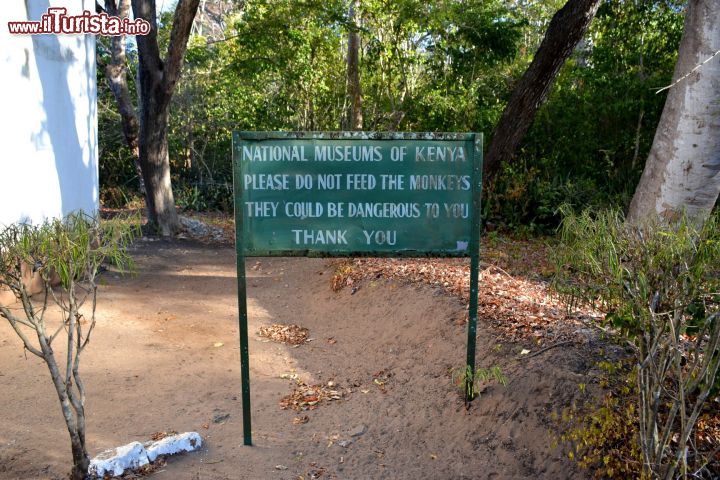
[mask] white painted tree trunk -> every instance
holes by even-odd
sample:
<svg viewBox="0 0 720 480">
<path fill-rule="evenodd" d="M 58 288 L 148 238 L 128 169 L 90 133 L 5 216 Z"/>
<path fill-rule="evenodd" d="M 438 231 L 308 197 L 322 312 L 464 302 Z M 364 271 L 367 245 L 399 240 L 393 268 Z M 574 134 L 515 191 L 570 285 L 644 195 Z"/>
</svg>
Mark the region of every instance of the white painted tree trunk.
<svg viewBox="0 0 720 480">
<path fill-rule="evenodd" d="M 629 208 L 628 220 L 636 223 L 656 215 L 668 220 L 675 218 L 684 211 L 690 216 L 703 217 L 709 214 L 716 202 L 720 193 L 720 54 L 698 67 L 720 49 L 720 0 L 689 0 L 682 39 L 673 79 L 674 85 L 670 90 L 642 176 Z"/>
</svg>

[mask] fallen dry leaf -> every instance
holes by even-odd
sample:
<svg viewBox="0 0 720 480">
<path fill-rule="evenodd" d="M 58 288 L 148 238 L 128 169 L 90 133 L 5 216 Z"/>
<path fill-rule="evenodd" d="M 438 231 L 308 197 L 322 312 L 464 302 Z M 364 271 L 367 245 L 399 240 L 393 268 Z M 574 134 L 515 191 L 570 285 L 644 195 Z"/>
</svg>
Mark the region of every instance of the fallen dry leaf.
<svg viewBox="0 0 720 480">
<path fill-rule="evenodd" d="M 336 400 L 340 400 L 345 397 L 348 392 L 343 391 L 337 388 L 331 388 L 325 385 L 313 385 L 309 386 L 300 380 L 296 380 L 296 382 L 291 393 L 281 398 L 279 404 L 282 409 L 289 409 L 297 411 L 312 410 L 321 404 Z"/>
<path fill-rule="evenodd" d="M 287 325 L 277 324 L 273 324 L 268 326 L 261 326 L 258 332 L 258 335 L 279 343 L 283 343 L 293 345 L 300 345 L 309 341 L 308 337 L 309 331 L 307 328 L 293 324 Z"/>
<path fill-rule="evenodd" d="M 149 438 L 153 441 L 158 441 L 169 436 L 175 435 L 179 432 L 173 430 L 169 431 L 155 432 Z"/>
<path fill-rule="evenodd" d="M 292 422 L 294 425 L 298 425 L 307 423 L 309 420 L 309 418 L 306 414 L 305 416 L 297 417 L 293 418 Z"/>
</svg>

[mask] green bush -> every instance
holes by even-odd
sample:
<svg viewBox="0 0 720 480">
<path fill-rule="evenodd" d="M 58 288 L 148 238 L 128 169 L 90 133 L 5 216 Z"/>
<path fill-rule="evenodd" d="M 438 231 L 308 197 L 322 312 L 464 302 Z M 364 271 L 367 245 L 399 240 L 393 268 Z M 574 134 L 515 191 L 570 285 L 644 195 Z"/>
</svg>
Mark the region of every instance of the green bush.
<svg viewBox="0 0 720 480">
<path fill-rule="evenodd" d="M 177 206 L 185 210 L 196 211 L 204 211 L 213 210 L 232 213 L 233 209 L 233 191 L 231 183 L 209 184 L 187 184 L 185 183 L 175 187 L 175 197 Z"/>
<path fill-rule="evenodd" d="M 700 223 L 697 219 L 683 218 L 671 224 L 653 221 L 638 225 L 626 223 L 621 212 L 610 210 L 575 214 L 565 205 L 556 256 L 558 271 L 556 283 L 559 290 L 577 299 L 594 304 L 606 312 L 605 323 L 633 348 L 636 364 L 638 434 L 645 475 L 671 479 L 678 475 L 703 475 L 707 464 L 712 459 L 704 443 L 696 441 L 694 433 L 698 418 L 705 412 L 716 389 L 720 357 L 720 235 L 717 216 Z"/>
<path fill-rule="evenodd" d="M 573 426 L 559 438 L 570 445 L 569 459 L 577 461 L 580 466 L 593 470 L 593 478 L 618 478 L 623 479 L 640 478 L 642 474 L 642 458 L 638 436 L 637 393 L 637 388 L 632 367 L 628 362 L 601 362 L 597 365 L 603 372 L 600 385 L 605 390 L 598 401 L 592 401 L 579 408 L 575 406 L 562 413 L 563 425 L 571 424 Z"/>
<path fill-rule="evenodd" d="M 557 228 L 561 220 L 559 208 L 560 204 L 567 204 L 575 209 L 586 208 L 604 208 L 623 204 L 623 198 L 610 195 L 593 179 L 586 176 L 573 176 L 558 174 L 558 170 L 551 160 L 530 163 L 521 159 L 514 163 L 505 163 L 500 174 L 485 185 L 483 193 L 482 219 L 488 227 L 504 229 L 533 235 L 553 232 Z"/>
</svg>

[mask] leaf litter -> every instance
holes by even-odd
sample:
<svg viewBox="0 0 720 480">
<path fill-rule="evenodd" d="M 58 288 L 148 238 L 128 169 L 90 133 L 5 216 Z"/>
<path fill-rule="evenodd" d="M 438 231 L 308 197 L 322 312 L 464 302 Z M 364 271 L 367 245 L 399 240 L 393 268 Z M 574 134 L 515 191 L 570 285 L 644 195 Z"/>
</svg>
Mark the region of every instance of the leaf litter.
<svg viewBox="0 0 720 480">
<path fill-rule="evenodd" d="M 517 240 L 504 238 L 500 241 L 485 241 L 481 253 L 481 270 L 479 274 L 478 313 L 479 321 L 491 324 L 504 340 L 538 345 L 548 340 L 559 341 L 574 338 L 577 330 L 584 325 L 581 319 L 598 316 L 599 312 L 587 307 L 576 307 L 571 313 L 560 296 L 552 289 L 547 278 L 553 271 L 549 259 L 549 248 L 545 240 Z M 383 279 L 429 285 L 461 299 L 466 305 L 470 301 L 470 261 L 465 258 L 354 258 L 334 261 L 335 274 L 331 281 L 331 289 L 336 292 L 365 280 Z M 467 321 L 467 315 L 462 322 Z"/>
<path fill-rule="evenodd" d="M 298 412 L 315 409 L 320 405 L 345 398 L 351 392 L 340 389 L 333 382 L 332 386 L 318 384 L 312 385 L 308 385 L 301 380 L 296 379 L 291 393 L 281 398 L 279 405 L 284 410 L 293 410 Z M 293 420 L 294 424 L 306 423 L 305 418 L 299 417 L 303 420 Z"/>
<path fill-rule="evenodd" d="M 292 345 L 299 345 L 309 342 L 309 329 L 293 324 L 286 325 L 280 324 L 272 324 L 265 326 L 260 326 L 258 333 L 259 336 L 267 338 L 272 341 Z"/>
</svg>

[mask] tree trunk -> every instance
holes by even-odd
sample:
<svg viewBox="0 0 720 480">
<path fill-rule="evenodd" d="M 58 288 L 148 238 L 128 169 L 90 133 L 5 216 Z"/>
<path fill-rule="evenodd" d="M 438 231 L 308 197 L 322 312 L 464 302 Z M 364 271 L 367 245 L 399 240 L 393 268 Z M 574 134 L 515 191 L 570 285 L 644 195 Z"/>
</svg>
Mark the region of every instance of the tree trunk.
<svg viewBox="0 0 720 480">
<path fill-rule="evenodd" d="M 199 0 L 179 0 L 176 6 L 166 58 L 161 60 L 158 44 L 156 10 L 155 0 L 131 0 L 135 17 L 144 19 L 150 23 L 151 29 L 148 35 L 137 35 L 139 60 L 138 75 L 139 79 L 138 88 L 140 101 L 139 156 L 146 189 L 146 201 L 150 223 L 156 226 L 161 234 L 165 236 L 173 235 L 179 227 L 171 183 L 168 150 L 168 122 L 170 101 L 180 74 L 190 32 L 199 4 Z"/>
<path fill-rule="evenodd" d="M 532 124 L 537 111 L 546 99 L 552 84 L 565 62 L 585 33 L 599 6 L 600 0 L 569 0 L 553 17 L 543 40 L 527 70 L 517 84 L 493 134 L 492 140 L 484 160 L 484 170 L 487 177 L 492 176 L 498 171 L 503 162 L 511 161 L 527 131 Z"/>
<path fill-rule="evenodd" d="M 108 84 L 115 98 L 121 118 L 123 133 L 131 152 L 139 183 L 139 189 L 142 195 L 146 195 L 139 158 L 138 121 L 129 91 L 127 80 L 126 53 L 126 35 L 111 37 L 111 61 L 105 68 Z M 131 0 L 119 0 L 119 4 L 113 0 L 105 0 L 105 10 L 109 15 L 127 19 Z"/>
<path fill-rule="evenodd" d="M 720 3 L 716 0 L 689 0 L 673 81 L 644 170 L 628 211 L 628 221 L 637 223 L 657 215 L 667 220 L 672 220 L 685 211 L 689 216 L 702 218 L 711 212 L 720 194 L 720 81 L 720 58 L 717 54 L 720 49 Z"/>
<path fill-rule="evenodd" d="M 73 436 L 71 433 L 71 442 L 73 461 L 73 467 L 71 471 L 72 480 L 85 480 L 87 477 L 90 464 L 90 460 L 86 450 L 86 447 L 84 441 L 84 436 L 82 439 L 78 436 Z"/>
<path fill-rule="evenodd" d="M 363 130 L 362 98 L 360 80 L 359 59 L 360 41 L 358 21 L 357 22 L 358 11 L 360 7 L 360 0 L 351 0 L 349 6 L 348 17 L 349 21 L 347 63 L 347 88 L 349 100 L 349 115 L 348 122 L 350 130 Z"/>
<path fill-rule="evenodd" d="M 87 476 L 90 462 L 85 443 L 84 418 L 84 409 L 81 403 L 79 409 L 73 406 L 72 395 L 72 383 L 66 382 L 56 361 L 53 350 L 44 332 L 38 329 L 37 335 L 43 359 L 47 366 L 61 405 L 61 409 L 71 441 L 71 448 L 73 460 L 73 465 L 71 473 L 72 480 L 84 480 Z M 81 430 L 77 427 L 80 425 L 84 426 Z M 68 355 L 72 356 L 72 349 Z"/>
<path fill-rule="evenodd" d="M 148 212 L 150 212 L 149 221 L 158 227 L 163 236 L 173 235 L 177 229 L 179 220 L 176 212 L 171 182 L 167 139 L 168 129 L 169 105 L 159 105 L 153 102 L 144 102 L 143 108 L 141 112 L 141 125 L 147 125 L 146 129 L 141 129 L 140 151 L 141 165 L 144 181 L 147 186 L 146 191 L 146 200 Z"/>
</svg>

